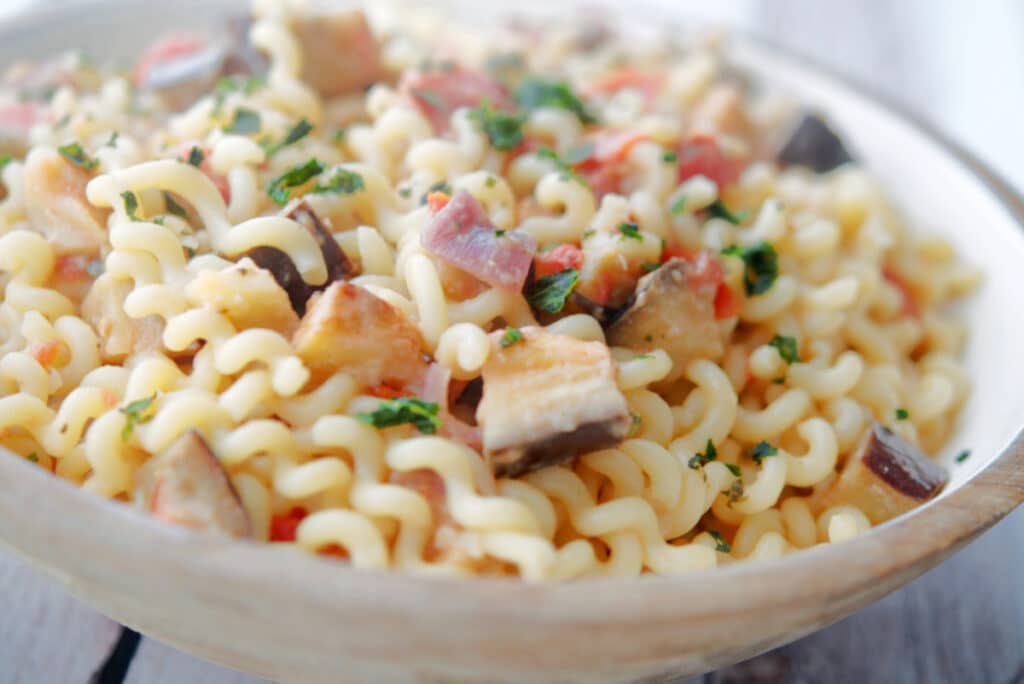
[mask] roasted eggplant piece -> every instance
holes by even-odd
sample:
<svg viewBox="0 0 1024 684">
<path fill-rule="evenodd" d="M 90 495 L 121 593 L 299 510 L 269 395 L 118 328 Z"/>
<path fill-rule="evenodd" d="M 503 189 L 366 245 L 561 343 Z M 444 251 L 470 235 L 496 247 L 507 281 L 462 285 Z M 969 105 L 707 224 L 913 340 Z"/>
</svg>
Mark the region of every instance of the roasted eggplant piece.
<svg viewBox="0 0 1024 684">
<path fill-rule="evenodd" d="M 797 124 L 777 155 L 777 161 L 783 166 L 802 166 L 819 173 L 827 172 L 854 160 L 839 137 L 822 118 L 814 114 L 805 113 Z"/>
<path fill-rule="evenodd" d="M 106 219 L 109 212 L 95 208 L 87 201 L 85 188 L 91 177 L 88 172 L 74 165 L 53 150 L 37 149 L 30 154 L 25 163 L 23 180 L 24 188 L 24 204 L 29 219 L 33 227 L 47 238 L 58 256 L 66 254 L 80 254 L 96 256 L 107 238 Z"/>
<path fill-rule="evenodd" d="M 327 223 L 319 217 L 306 201 L 298 200 L 285 209 L 285 215 L 305 227 L 318 243 L 325 262 L 328 275 L 326 282 L 320 286 L 321 290 L 337 280 L 345 280 L 356 274 L 356 268 L 341 249 Z"/>
<path fill-rule="evenodd" d="M 251 259 L 243 258 L 237 264 L 219 271 L 204 271 L 199 273 L 186 289 L 189 298 L 199 303 L 208 305 L 224 313 L 238 329 L 261 328 L 271 329 L 290 336 L 298 326 L 299 320 L 285 291 L 270 271 L 260 267 Z M 292 262 L 282 253 L 287 262 Z"/>
<path fill-rule="evenodd" d="M 715 359 L 725 351 L 722 335 L 716 322 L 714 302 L 719 283 L 705 275 L 713 266 L 709 260 L 715 258 L 707 255 L 692 262 L 674 257 L 659 268 L 639 280 L 634 301 L 614 322 L 607 330 L 607 339 L 609 344 L 639 351 L 662 349 L 672 358 L 673 370 L 668 379 L 680 377 L 689 361 L 699 358 Z"/>
<path fill-rule="evenodd" d="M 354 9 L 340 9 L 331 3 L 310 3 L 303 14 L 294 20 L 292 30 L 303 53 L 303 82 L 310 84 L 317 93 L 326 98 L 359 92 L 383 78 L 384 70 L 381 63 L 378 44 L 362 11 Z"/>
<path fill-rule="evenodd" d="M 483 395 L 475 415 L 482 430 L 484 451 L 497 477 L 515 477 L 536 469 L 568 461 L 581 454 L 615 445 L 626 439 L 631 423 L 627 402 L 615 381 L 615 368 L 606 345 L 583 341 L 531 327 L 520 330 L 523 339 L 502 347 L 500 342 L 504 333 L 493 333 L 495 351 L 483 369 Z"/>
<path fill-rule="evenodd" d="M 901 438 L 887 428 L 876 422 L 855 454 L 849 459 L 839 477 L 824 497 L 825 505 L 851 505 L 862 511 L 873 524 L 879 524 L 913 509 L 937 495 L 947 481 L 948 475 L 946 471 L 911 444 Z"/>
<path fill-rule="evenodd" d="M 339 280 L 324 291 L 313 296 L 298 329 L 293 337 L 293 346 L 318 382 L 338 372 L 347 372 L 364 386 L 371 387 L 385 383 L 401 386 L 422 380 L 427 367 L 422 355 L 422 339 L 418 328 L 403 313 L 365 289 Z"/>
<path fill-rule="evenodd" d="M 306 283 L 292 260 L 284 251 L 272 246 L 261 246 L 250 249 L 241 255 L 243 259 L 249 259 L 259 267 L 269 272 L 287 295 L 293 310 L 297 315 L 302 316 L 306 310 L 306 304 L 315 290 Z"/>
<path fill-rule="evenodd" d="M 222 465 L 198 432 L 190 430 L 177 439 L 167 450 L 150 460 L 139 472 L 136 490 L 136 503 L 161 520 L 193 528 L 219 531 L 231 536 L 241 538 L 249 537 L 251 533 L 250 521 L 238 495 Z"/>
</svg>

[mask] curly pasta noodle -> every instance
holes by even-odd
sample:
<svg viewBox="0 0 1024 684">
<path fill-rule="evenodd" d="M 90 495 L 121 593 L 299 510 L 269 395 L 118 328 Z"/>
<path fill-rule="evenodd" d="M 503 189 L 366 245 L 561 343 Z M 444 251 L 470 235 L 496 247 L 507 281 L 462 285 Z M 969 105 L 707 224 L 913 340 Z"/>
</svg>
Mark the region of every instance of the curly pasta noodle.
<svg viewBox="0 0 1024 684">
<path fill-rule="evenodd" d="M 263 62 L 258 73 L 230 76 L 178 107 L 162 92 L 93 65 L 59 83 L 25 138 L 30 151 L 3 162 L 0 211 L 0 446 L 96 494 L 160 508 L 139 493 L 148 473 L 194 430 L 227 476 L 254 540 L 288 544 L 365 568 L 452 575 L 515 575 L 531 581 L 694 571 L 739 561 L 767 560 L 821 543 L 840 543 L 871 528 L 869 512 L 829 494 L 877 422 L 929 455 L 945 447 L 970 388 L 958 356 L 968 330 L 946 306 L 980 281 L 942 239 L 912 235 L 875 181 L 853 162 L 826 174 L 750 159 L 780 135 L 779 117 L 743 89 L 728 108 L 715 93 L 730 77 L 714 50 L 673 47 L 641 54 L 617 37 L 584 52 L 571 33 L 525 45 L 523 35 L 494 26 L 473 40 L 411 12 L 398 27 L 347 9 L 336 15 L 308 15 L 307 3 L 257 0 L 247 40 Z M 630 422 L 628 434 L 512 477 L 496 475 L 478 402 L 495 378 L 495 366 L 524 336 L 550 335 L 559 348 L 600 349 Z M 521 288 L 502 281 L 508 254 L 497 247 L 480 269 L 436 250 L 430 234 L 446 202 L 471 196 L 494 241 L 512 234 L 529 254 Z M 318 321 L 320 303 L 336 296 L 344 279 L 352 318 L 390 315 L 392 323 L 364 319 L 357 334 L 319 349 L 325 329 L 342 334 L 350 321 Z M 320 74 L 328 60 L 305 34 L 312 21 L 341 36 L 334 42 L 361 53 L 351 67 Z M 663 311 L 653 309 L 674 267 L 687 283 Z M 400 356 L 384 357 L 376 381 L 368 370 L 396 338 L 409 342 Z M 540 284 L 571 274 L 565 292 L 539 293 Z M 513 48 L 518 59 L 491 60 L 493 47 Z M 620 83 L 612 63 L 645 77 Z M 427 416 L 401 413 L 424 405 Z"/>
</svg>

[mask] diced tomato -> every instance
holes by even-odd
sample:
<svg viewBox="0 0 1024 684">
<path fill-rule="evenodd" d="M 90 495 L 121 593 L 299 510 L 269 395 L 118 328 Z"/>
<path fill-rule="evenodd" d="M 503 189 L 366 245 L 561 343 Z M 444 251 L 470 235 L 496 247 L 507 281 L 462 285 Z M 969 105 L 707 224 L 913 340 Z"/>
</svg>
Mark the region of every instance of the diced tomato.
<svg viewBox="0 0 1024 684">
<path fill-rule="evenodd" d="M 307 515 L 307 511 L 299 507 L 295 507 L 285 514 L 278 514 L 273 516 L 271 520 L 269 537 L 271 542 L 295 542 L 297 527 Z"/>
<path fill-rule="evenodd" d="M 324 547 L 323 547 L 317 551 L 318 555 L 329 557 L 333 557 L 346 560 L 350 558 L 348 551 L 344 548 L 336 544 L 330 544 Z"/>
<path fill-rule="evenodd" d="M 694 176 L 702 175 L 716 183 L 720 189 L 737 181 L 742 169 L 740 160 L 725 157 L 714 137 L 704 134 L 697 134 L 687 139 L 681 146 L 679 150 L 679 180 L 683 181 Z"/>
<path fill-rule="evenodd" d="M 214 172 L 210 158 L 211 151 L 209 147 L 196 142 L 185 142 L 180 145 L 177 150 L 177 156 L 184 160 L 188 160 L 193 149 L 197 147 L 203 152 L 203 161 L 198 168 L 214 183 L 225 202 L 230 202 L 230 188 L 227 178 Z"/>
<path fill-rule="evenodd" d="M 588 136 L 586 140 L 593 148 L 590 154 L 575 165 L 575 169 L 585 178 L 593 191 L 600 198 L 607 194 L 620 192 L 622 180 L 626 171 L 621 167 L 636 144 L 649 139 L 647 135 L 631 131 L 602 130 Z"/>
<path fill-rule="evenodd" d="M 132 76 L 135 87 L 140 87 L 145 83 L 149 73 L 154 67 L 162 63 L 197 53 L 206 47 L 205 39 L 195 34 L 173 33 L 164 36 L 159 39 L 144 52 L 135 65 Z"/>
<path fill-rule="evenodd" d="M 513 103 L 508 91 L 497 81 L 484 74 L 456 65 L 450 67 L 411 72 L 404 76 L 399 86 L 400 91 L 411 99 L 413 103 L 430 122 L 436 132 L 443 133 L 448 130 L 451 116 L 457 109 L 464 107 L 476 107 L 486 98 L 495 110 L 508 111 L 512 109 Z"/>
<path fill-rule="evenodd" d="M 88 271 L 88 266 L 91 260 L 88 256 L 82 255 L 63 255 L 56 258 L 55 269 L 55 274 L 58 279 L 68 282 L 91 280 L 92 278 Z"/>
<path fill-rule="evenodd" d="M 724 270 L 720 261 L 715 255 L 708 251 L 701 251 L 695 257 L 690 260 L 696 267 L 688 274 L 688 280 L 691 286 L 696 287 L 700 287 L 711 284 L 716 285 L 724 281 Z"/>
<path fill-rule="evenodd" d="M 579 269 L 583 261 L 583 253 L 581 249 L 571 244 L 563 244 L 546 252 L 538 254 L 534 259 L 535 277 L 539 278 L 554 274 L 570 268 Z"/>
<path fill-rule="evenodd" d="M 38 363 L 45 368 L 50 368 L 53 364 L 61 350 L 61 342 L 57 340 L 51 340 L 46 342 L 33 344 L 31 347 L 31 353 Z"/>
<path fill-rule="evenodd" d="M 406 390 L 394 388 L 386 384 L 382 384 L 370 388 L 366 391 L 369 395 L 384 399 L 394 399 L 402 397 L 409 397 L 414 396 L 414 394 Z"/>
<path fill-rule="evenodd" d="M 667 245 L 663 250 L 661 260 L 662 264 L 673 258 L 680 258 L 689 261 L 693 261 L 696 257 L 695 253 L 678 245 Z"/>
<path fill-rule="evenodd" d="M 50 116 L 50 111 L 47 105 L 39 102 L 28 101 L 12 103 L 0 107 L 0 129 L 7 130 L 12 132 L 21 131 L 26 137 L 31 127 L 38 123 L 49 120 Z"/>
<path fill-rule="evenodd" d="M 739 311 L 739 301 L 730 287 L 726 284 L 722 282 L 719 286 L 714 299 L 715 314 L 716 319 L 723 319 L 732 317 L 738 315 Z"/>
<path fill-rule="evenodd" d="M 883 277 L 900 291 L 902 302 L 901 311 L 904 315 L 918 317 L 920 312 L 911 289 L 907 282 L 901 275 L 886 267 L 883 270 Z"/>
<path fill-rule="evenodd" d="M 447 193 L 437 191 L 435 192 L 429 192 L 427 199 L 428 207 L 432 213 L 436 213 L 445 207 L 451 199 Z"/>
<path fill-rule="evenodd" d="M 590 86 L 587 92 L 591 94 L 601 93 L 612 94 L 625 89 L 634 89 L 643 93 L 648 104 L 654 99 L 662 88 L 663 75 L 629 68 L 620 68 L 611 71 Z"/>
</svg>

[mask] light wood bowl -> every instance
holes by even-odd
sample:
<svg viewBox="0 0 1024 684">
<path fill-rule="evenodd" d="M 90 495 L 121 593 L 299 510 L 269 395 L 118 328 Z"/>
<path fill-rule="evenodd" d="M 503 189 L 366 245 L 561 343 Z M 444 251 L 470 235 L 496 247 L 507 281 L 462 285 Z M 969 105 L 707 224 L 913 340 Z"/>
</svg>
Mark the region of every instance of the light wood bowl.
<svg viewBox="0 0 1024 684">
<path fill-rule="evenodd" d="M 736 63 L 825 111 L 918 224 L 946 235 L 966 259 L 986 269 L 986 284 L 964 310 L 973 332 L 964 360 L 975 384 L 956 438 L 942 458 L 954 475 L 939 500 L 844 544 L 822 546 L 769 562 L 747 563 L 683 577 L 582 581 L 546 587 L 496 580 L 431 580 L 386 573 L 353 571 L 343 564 L 282 548 L 228 541 L 160 524 L 125 506 L 89 496 L 17 458 L 0 456 L 0 536 L 13 550 L 95 608 L 136 629 L 199 656 L 283 682 L 620 682 L 699 673 L 752 656 L 834 622 L 922 574 L 991 526 L 1024 499 L 1024 411 L 1020 395 L 1007 392 L 1009 379 L 1024 378 L 1024 325 L 1006 317 L 1006 306 L 1024 290 L 1019 264 L 1024 263 L 1023 202 L 971 156 L 921 125 L 836 79 L 760 43 L 742 39 L 730 53 Z M 0 30 L 0 60 L 81 45 L 102 54 L 128 54 L 156 31 L 208 21 L 233 3 L 184 0 L 166 6 L 98 2 L 87 10 L 45 15 Z M 644 2 L 630 8 L 667 23 L 670 11 Z M 974 456 L 964 465 L 953 465 L 952 453 L 973 446 Z"/>
</svg>

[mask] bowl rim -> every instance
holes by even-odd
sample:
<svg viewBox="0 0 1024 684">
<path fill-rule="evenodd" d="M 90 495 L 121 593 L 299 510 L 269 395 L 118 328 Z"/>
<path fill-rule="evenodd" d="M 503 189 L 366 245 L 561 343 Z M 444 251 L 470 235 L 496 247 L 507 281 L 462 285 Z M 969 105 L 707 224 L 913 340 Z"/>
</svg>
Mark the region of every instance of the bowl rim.
<svg viewBox="0 0 1024 684">
<path fill-rule="evenodd" d="M 286 585 L 274 582 L 275 589 L 312 602 L 338 601 L 345 595 L 371 594 L 395 612 L 413 610 L 423 598 L 442 596 L 452 613 L 563 624 L 603 622 L 622 624 L 705 616 L 724 611 L 767 611 L 799 599 L 841 602 L 843 597 L 869 594 L 880 578 L 901 572 L 909 580 L 993 525 L 1024 501 L 1024 427 L 994 459 L 956 489 L 937 500 L 842 544 L 817 546 L 773 560 L 736 563 L 688 575 L 582 579 L 569 582 L 532 584 L 513 578 L 464 577 L 452 578 L 415 575 L 393 570 L 361 570 L 320 557 L 259 542 L 232 540 L 174 527 L 137 513 L 132 507 L 91 494 L 32 465 L 0 448 L 0 481 L 19 483 L 0 494 L 0 511 L 45 502 L 65 517 L 22 514 L 19 520 L 51 545 L 63 541 L 78 547 L 85 543 L 108 554 L 151 554 L 169 569 L 187 561 L 193 573 L 218 581 L 264 588 L 277 577 L 288 576 L 303 579 Z M 768 52 L 797 69 L 822 75 L 859 100 L 877 106 L 950 155 L 981 183 L 1020 227 L 1024 227 L 1024 198 L 995 171 L 938 128 L 877 91 L 760 36 L 733 30 L 732 36 Z M 0 32 L 38 30 L 57 18 L 67 20 L 69 12 L 82 13 L 84 5 L 61 10 L 51 7 L 0 23 Z M 61 577 L 60 566 L 38 544 L 19 544 L 13 549 Z M 88 4 L 88 13 L 102 13 L 120 5 L 116 2 L 101 0 Z M 219 0 L 209 4 L 226 8 L 229 3 Z M 773 591 L 757 590 L 770 581 Z"/>
</svg>

